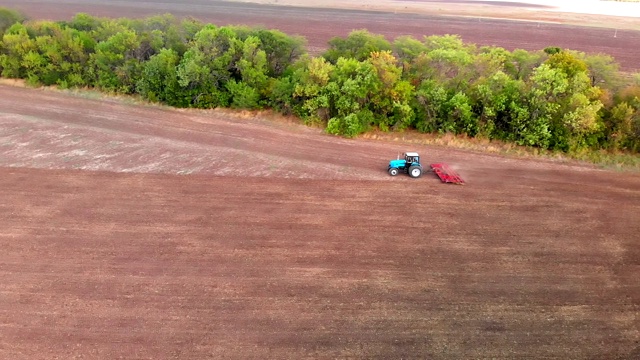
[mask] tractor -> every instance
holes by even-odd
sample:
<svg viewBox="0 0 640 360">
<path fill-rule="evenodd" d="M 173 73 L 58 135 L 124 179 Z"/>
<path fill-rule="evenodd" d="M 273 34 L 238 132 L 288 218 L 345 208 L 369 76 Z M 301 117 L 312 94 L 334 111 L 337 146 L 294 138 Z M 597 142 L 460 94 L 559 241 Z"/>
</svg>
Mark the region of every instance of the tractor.
<svg viewBox="0 0 640 360">
<path fill-rule="evenodd" d="M 403 154 L 403 159 L 391 160 L 388 167 L 388 173 L 392 176 L 396 176 L 400 171 L 407 173 L 410 177 L 414 178 L 418 178 L 422 175 L 423 171 L 423 167 L 420 163 L 420 157 L 418 153 L 414 152 L 407 152 Z"/>
</svg>

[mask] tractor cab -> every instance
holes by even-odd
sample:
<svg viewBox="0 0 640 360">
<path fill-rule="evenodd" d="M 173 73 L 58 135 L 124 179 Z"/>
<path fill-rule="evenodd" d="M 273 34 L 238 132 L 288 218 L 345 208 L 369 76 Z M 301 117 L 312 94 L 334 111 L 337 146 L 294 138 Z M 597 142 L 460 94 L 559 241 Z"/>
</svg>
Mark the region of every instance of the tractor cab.
<svg viewBox="0 0 640 360">
<path fill-rule="evenodd" d="M 420 157 L 418 153 L 414 152 L 408 152 L 404 154 L 405 160 L 407 164 L 420 164 L 420 160 L 419 159 Z"/>
</svg>

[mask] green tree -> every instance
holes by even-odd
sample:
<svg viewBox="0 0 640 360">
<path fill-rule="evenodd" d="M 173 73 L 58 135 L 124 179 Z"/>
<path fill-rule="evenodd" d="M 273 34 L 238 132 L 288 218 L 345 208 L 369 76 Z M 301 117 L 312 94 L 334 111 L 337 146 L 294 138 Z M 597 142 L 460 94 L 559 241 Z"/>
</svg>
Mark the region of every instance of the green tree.
<svg viewBox="0 0 640 360">
<path fill-rule="evenodd" d="M 261 49 L 261 41 L 256 37 L 251 36 L 244 41 L 242 45 L 242 54 L 236 63 L 236 67 L 240 73 L 241 79 L 244 83 L 258 90 L 264 90 L 269 77 L 267 73 L 267 56 L 265 51 Z"/>
<path fill-rule="evenodd" d="M 479 52 L 480 53 L 475 54 L 472 68 L 470 69 L 472 73 L 469 78 L 473 81 L 490 77 L 499 72 L 504 73 L 506 63 L 510 57 L 510 53 L 503 48 L 497 47 L 482 47 Z"/>
<path fill-rule="evenodd" d="M 268 97 L 268 106 L 285 115 L 289 115 L 294 114 L 294 109 L 299 102 L 294 98 L 294 96 L 296 85 L 292 75 L 281 76 L 281 77 L 272 79 L 269 84 Z"/>
<path fill-rule="evenodd" d="M 517 136 L 524 139 L 523 145 L 532 145 L 547 148 L 553 140 L 552 146 L 555 148 L 563 148 L 567 150 L 566 146 L 568 139 L 565 129 L 560 126 L 552 126 L 559 123 L 558 117 L 561 113 L 561 107 L 560 103 L 567 92 L 569 86 L 569 82 L 565 73 L 546 64 L 544 64 L 535 69 L 530 79 L 530 89 L 527 95 L 527 99 L 529 103 L 529 109 L 530 119 L 516 128 L 521 128 Z M 552 128 L 556 130 L 554 134 L 550 134 Z"/>
<path fill-rule="evenodd" d="M 352 137 L 366 130 L 373 122 L 372 112 L 367 108 L 369 97 L 379 86 L 376 70 L 369 61 L 359 61 L 355 59 L 339 58 L 335 68 L 331 75 L 331 80 L 326 89 L 333 106 L 330 119 L 327 124 L 327 132 L 334 134 Z"/>
<path fill-rule="evenodd" d="M 556 141 L 555 147 L 565 150 L 572 150 L 596 145 L 597 139 L 603 127 L 599 111 L 604 107 L 601 101 L 602 90 L 591 85 L 587 64 L 570 51 L 564 51 L 559 53 L 551 55 L 545 63 L 552 68 L 560 71 L 566 76 L 567 86 L 565 93 L 560 95 L 556 100 L 559 106 L 558 113 L 553 117 L 552 130 Z"/>
<path fill-rule="evenodd" d="M 636 110 L 625 101 L 614 106 L 608 119 L 607 133 L 608 143 L 611 148 L 618 149 L 626 145 L 627 141 L 633 134 L 634 115 L 636 115 Z"/>
<path fill-rule="evenodd" d="M 377 51 L 387 51 L 392 50 L 391 44 L 381 35 L 373 34 L 366 30 L 354 30 L 345 38 L 335 37 L 329 40 L 329 48 L 322 56 L 335 65 L 340 58 L 354 59 L 360 61 L 368 59 L 371 53 Z"/>
<path fill-rule="evenodd" d="M 0 36 L 2 36 L 8 28 L 9 29 L 13 25 L 17 23 L 22 23 L 26 20 L 26 16 L 19 12 L 18 11 L 2 7 L 0 7 Z"/>
<path fill-rule="evenodd" d="M 557 52 L 553 54 L 544 62 L 548 65 L 553 68 L 560 69 L 568 78 L 572 78 L 576 76 L 580 73 L 585 73 L 587 70 L 587 66 L 585 62 L 581 60 L 573 54 L 568 51 Z"/>
<path fill-rule="evenodd" d="M 33 57 L 32 53 L 37 53 L 36 41 L 30 37 L 26 28 L 23 24 L 15 23 L 3 34 L 0 58 L 0 68 L 2 77 L 15 78 L 25 78 L 27 74 L 24 61 L 27 56 Z M 30 65 L 34 62 L 32 60 L 27 61 Z"/>
<path fill-rule="evenodd" d="M 448 131 L 441 127 L 442 121 L 446 116 L 445 107 L 450 97 L 445 87 L 434 80 L 424 80 L 416 90 L 416 97 L 413 106 L 414 111 L 416 114 L 416 121 L 414 125 L 419 132 L 431 133 L 441 131 Z"/>
<path fill-rule="evenodd" d="M 396 55 L 401 62 L 411 63 L 420 55 L 428 51 L 427 47 L 423 43 L 416 39 L 411 36 L 400 36 L 393 41 L 393 50 Z"/>
<path fill-rule="evenodd" d="M 411 97 L 413 93 L 413 87 L 401 78 L 401 70 L 397 65 L 397 59 L 388 51 L 372 52 L 369 59 L 362 61 L 354 59 L 340 58 L 330 74 L 328 83 L 320 92 L 321 105 L 327 106 L 330 118 L 327 123 L 327 132 L 352 137 L 357 135 L 377 125 L 382 130 L 403 128 L 409 125 L 413 117 L 413 111 L 409 103 Z"/>
<path fill-rule="evenodd" d="M 177 70 L 177 66 L 180 60 L 179 55 L 173 49 L 162 49 L 158 54 L 154 55 L 144 64 L 143 75 L 137 82 L 137 92 L 144 98 L 156 102 L 163 102 L 175 106 L 186 106 L 179 95 L 180 91 L 178 84 Z"/>
<path fill-rule="evenodd" d="M 635 97 L 630 105 L 634 110 L 631 120 L 631 126 L 630 133 L 627 139 L 625 146 L 628 149 L 635 152 L 640 152 L 640 97 Z"/>
<path fill-rule="evenodd" d="M 403 74 L 408 73 L 410 70 L 412 65 L 418 56 L 422 54 L 426 53 L 427 49 L 423 43 L 416 39 L 410 36 L 400 36 L 394 40 L 392 47 L 393 47 L 393 50 L 402 66 L 402 70 Z"/>
<path fill-rule="evenodd" d="M 296 62 L 302 56 L 306 53 L 305 47 L 306 43 L 306 39 L 299 36 L 290 36 L 277 30 L 270 30 L 258 29 L 251 35 L 257 37 L 260 41 L 260 48 L 265 52 L 267 64 L 267 75 L 271 77 L 277 77 L 282 76 L 289 66 Z"/>
<path fill-rule="evenodd" d="M 293 77 L 295 85 L 293 96 L 299 105 L 294 106 L 294 112 L 310 123 L 325 122 L 331 117 L 331 110 L 330 97 L 326 90 L 335 67 L 336 66 L 330 63 L 322 57 L 314 57 L 301 62 L 302 66 L 294 73 Z"/>
<path fill-rule="evenodd" d="M 140 47 L 135 51 L 134 56 L 140 61 L 145 61 L 162 49 L 165 48 L 174 50 L 178 55 L 182 56 L 187 48 L 187 44 L 192 40 L 194 35 L 202 26 L 196 22 L 185 20 L 181 23 L 171 14 L 163 14 L 141 19 L 132 20 L 127 26 L 138 34 L 140 41 Z"/>
<path fill-rule="evenodd" d="M 614 90 L 618 88 L 623 80 L 620 77 L 619 66 L 615 61 L 615 60 L 612 56 L 605 54 L 586 55 L 583 53 L 577 53 L 577 56 L 586 64 L 589 75 L 590 76 L 591 86 L 597 86 L 606 89 Z"/>
<path fill-rule="evenodd" d="M 243 43 L 242 56 L 236 61 L 236 67 L 240 73 L 241 77 L 240 81 L 232 80 L 226 85 L 231 95 L 232 101 L 231 106 L 238 108 L 256 109 L 261 107 L 262 98 L 267 94 L 269 78 L 267 74 L 267 56 L 265 51 L 260 49 L 261 45 L 260 39 L 254 36 L 249 36 Z"/>
<path fill-rule="evenodd" d="M 413 118 L 413 111 L 410 105 L 411 98 L 414 94 L 414 87 L 407 81 L 402 79 L 402 70 L 397 66 L 398 60 L 388 51 L 372 52 L 369 61 L 376 71 L 377 83 L 369 95 L 370 108 L 373 114 L 375 124 L 379 126 L 382 130 L 387 131 L 391 128 L 396 129 L 403 129 L 410 125 Z"/>
<path fill-rule="evenodd" d="M 513 79 L 502 71 L 497 71 L 495 74 L 478 82 L 472 92 L 477 108 L 479 133 L 486 137 L 515 141 L 521 143 L 525 141 L 525 137 L 513 136 L 522 132 L 520 121 L 520 117 L 524 115 L 523 110 L 527 106 L 524 102 L 524 91 L 525 85 L 523 81 Z"/>
<path fill-rule="evenodd" d="M 517 80 L 525 80 L 529 78 L 534 69 L 543 63 L 547 56 L 544 52 L 530 52 L 520 49 L 515 49 L 505 61 L 505 73 Z"/>
<path fill-rule="evenodd" d="M 98 30 L 102 24 L 103 20 L 92 16 L 85 13 L 78 13 L 73 17 L 71 21 L 67 23 L 67 26 L 76 30 L 84 32 L 92 32 Z"/>
<path fill-rule="evenodd" d="M 462 91 L 468 88 L 473 72 L 472 66 L 475 58 L 475 47 L 471 46 L 465 46 L 457 36 L 433 36 L 425 38 L 425 45 L 429 51 L 416 57 L 411 65 L 411 69 L 407 76 L 410 80 L 412 84 L 417 85 L 426 80 L 433 80 L 444 85 L 448 89 L 454 92 Z"/>
<path fill-rule="evenodd" d="M 134 31 L 127 29 L 123 29 L 104 40 L 97 43 L 95 48 L 95 52 L 90 55 L 89 62 L 95 85 L 103 90 L 127 93 L 131 93 L 135 88 L 138 79 L 136 75 L 141 73 L 142 64 L 135 58 L 134 51 L 139 48 L 140 43 L 139 39 Z"/>
<path fill-rule="evenodd" d="M 563 52 L 563 49 L 559 47 L 555 46 L 550 46 L 552 47 L 547 47 L 543 50 L 546 54 L 551 55 L 559 54 L 559 53 Z"/>
<path fill-rule="evenodd" d="M 237 81 L 232 79 L 226 85 L 232 100 L 230 105 L 232 108 L 253 109 L 257 109 L 261 107 L 260 100 L 261 102 L 261 95 L 257 89 L 241 81 Z"/>
<path fill-rule="evenodd" d="M 87 33 L 67 26 L 63 23 L 57 23 L 45 21 L 30 24 L 30 29 L 35 35 L 37 57 L 34 53 L 30 58 L 31 61 L 27 76 L 30 82 L 37 84 L 51 85 L 56 84 L 64 88 L 85 85 L 87 76 L 86 69 L 89 56 L 94 50 L 95 44 Z"/>
<path fill-rule="evenodd" d="M 457 92 L 450 98 L 446 104 L 445 111 L 447 115 L 444 120 L 442 130 L 446 132 L 460 133 L 467 134 L 474 138 L 478 131 L 478 126 L 477 119 L 472 110 L 472 104 L 470 99 L 464 92 Z"/>
<path fill-rule="evenodd" d="M 187 18 L 178 23 L 171 23 L 164 33 L 163 33 L 165 41 L 165 46 L 163 47 L 174 50 L 181 58 L 187 50 L 190 44 L 194 39 L 196 34 L 206 26 L 201 22 L 192 18 Z"/>
<path fill-rule="evenodd" d="M 185 96 L 190 97 L 189 106 L 207 108 L 220 106 L 225 107 L 229 105 L 231 96 L 226 86 L 230 80 L 236 81 L 241 80 L 241 74 L 235 65 L 242 54 L 243 42 L 237 38 L 236 34 L 232 29 L 223 27 L 218 28 L 212 25 L 207 25 L 195 35 L 194 40 L 184 55 L 178 67 L 178 81 Z"/>
<path fill-rule="evenodd" d="M 472 45 L 466 45 L 458 35 L 453 35 L 447 34 L 449 35 L 438 36 L 440 35 L 425 36 L 423 43 L 426 48 L 426 52 L 437 50 L 464 50 L 465 52 L 469 52 L 475 47 Z"/>
<path fill-rule="evenodd" d="M 448 90 L 436 81 L 430 80 L 422 83 L 416 91 L 416 103 L 414 104 L 416 116 L 415 128 L 422 132 L 432 132 L 461 134 L 465 133 L 474 136 L 478 133 L 478 120 L 472 108 L 472 102 L 469 96 L 462 92 L 453 92 Z"/>
</svg>

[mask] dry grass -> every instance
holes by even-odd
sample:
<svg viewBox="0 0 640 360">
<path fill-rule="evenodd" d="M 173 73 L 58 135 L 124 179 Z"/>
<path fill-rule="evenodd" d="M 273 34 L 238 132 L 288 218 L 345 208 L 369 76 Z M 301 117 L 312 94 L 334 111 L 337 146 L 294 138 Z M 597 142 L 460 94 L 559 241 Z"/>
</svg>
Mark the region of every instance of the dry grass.
<svg viewBox="0 0 640 360">
<path fill-rule="evenodd" d="M 636 154 L 603 150 L 585 150 L 581 152 L 568 154 L 561 152 L 517 145 L 517 144 L 483 138 L 471 138 L 465 135 L 443 134 L 425 134 L 412 130 L 406 130 L 401 133 L 387 133 L 379 131 L 374 131 L 361 135 L 360 138 L 405 143 L 445 147 L 487 153 L 530 159 L 539 158 L 566 163 L 576 162 L 593 164 L 602 168 L 623 171 L 640 172 L 640 155 Z"/>
<path fill-rule="evenodd" d="M 590 150 L 571 154 L 517 145 L 517 144 L 483 138 L 471 138 L 465 135 L 441 134 L 423 134 L 411 129 L 395 133 L 376 130 L 361 135 L 357 138 L 385 141 L 445 147 L 523 158 L 542 158 L 566 163 L 575 162 L 582 162 L 596 165 L 602 168 L 620 171 L 627 171 L 640 172 L 640 155 L 636 154 L 603 150 L 594 151 Z M 299 126 L 305 125 L 310 128 L 319 129 L 319 124 L 315 123 L 306 124 L 301 120 L 292 116 L 285 116 L 269 110 L 250 111 L 246 110 L 220 109 L 205 110 L 197 109 L 184 109 L 195 111 L 207 111 L 217 115 L 226 116 L 232 116 L 239 119 L 252 119 L 268 124 L 278 124 L 293 131 L 291 136 L 295 136 L 295 129 Z M 62 90 L 55 87 L 44 87 L 40 89 L 48 91 L 61 91 L 71 95 L 89 99 L 105 101 L 115 101 L 130 105 L 171 108 L 161 104 L 148 102 L 138 96 L 108 94 L 92 89 L 70 89 Z M 24 80 L 16 79 L 0 79 L 0 85 L 6 85 L 22 87 L 29 87 Z"/>
</svg>

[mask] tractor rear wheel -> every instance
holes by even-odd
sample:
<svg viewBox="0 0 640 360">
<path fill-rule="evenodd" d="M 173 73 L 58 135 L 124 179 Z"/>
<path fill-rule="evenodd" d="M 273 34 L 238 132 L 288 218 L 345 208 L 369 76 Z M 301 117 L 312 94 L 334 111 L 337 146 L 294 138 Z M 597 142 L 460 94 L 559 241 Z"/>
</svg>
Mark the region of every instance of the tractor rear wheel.
<svg viewBox="0 0 640 360">
<path fill-rule="evenodd" d="M 419 178 L 422 174 L 422 168 L 418 166 L 413 166 L 409 168 L 409 175 L 413 178 Z"/>
<path fill-rule="evenodd" d="M 391 176 L 396 176 L 399 172 L 398 168 L 392 167 L 394 168 L 389 168 L 388 171 Z"/>
</svg>

